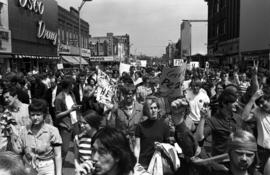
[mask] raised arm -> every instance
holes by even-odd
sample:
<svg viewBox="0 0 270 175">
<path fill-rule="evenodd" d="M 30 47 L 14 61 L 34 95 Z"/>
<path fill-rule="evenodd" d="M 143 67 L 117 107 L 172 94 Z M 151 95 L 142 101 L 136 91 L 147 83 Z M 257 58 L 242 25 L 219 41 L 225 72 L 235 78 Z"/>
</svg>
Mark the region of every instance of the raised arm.
<svg viewBox="0 0 270 175">
<path fill-rule="evenodd" d="M 251 98 L 244 108 L 243 112 L 242 113 L 242 119 L 245 121 L 247 121 L 253 118 L 252 117 L 250 114 L 252 108 L 255 103 L 256 100 L 260 98 L 263 94 L 263 92 L 260 88 L 259 90 L 257 90 L 253 96 Z"/>
</svg>

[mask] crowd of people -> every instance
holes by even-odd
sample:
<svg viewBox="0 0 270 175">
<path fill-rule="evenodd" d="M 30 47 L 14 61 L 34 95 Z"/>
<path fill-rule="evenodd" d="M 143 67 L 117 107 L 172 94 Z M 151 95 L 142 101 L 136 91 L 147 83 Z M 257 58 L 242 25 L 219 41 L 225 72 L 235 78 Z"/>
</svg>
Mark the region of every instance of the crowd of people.
<svg viewBox="0 0 270 175">
<path fill-rule="evenodd" d="M 255 174 L 270 175 L 270 79 L 259 71 L 258 65 L 254 64 L 253 68 L 248 71 L 236 69 L 228 70 L 223 68 L 217 69 L 208 69 L 194 68 L 185 71 L 185 77 L 181 85 L 181 92 L 176 96 L 165 96 L 160 83 L 163 68 L 157 66 L 145 68 L 131 66 L 128 72 L 121 73 L 117 70 L 104 69 L 97 66 L 92 72 L 84 70 L 67 72 L 45 73 L 31 72 L 26 75 L 19 72 L 9 72 L 1 76 L 0 83 L 0 175 L 62 175 L 67 154 L 72 146 L 74 156 L 74 174 L 79 175 L 149 175 L 149 165 L 158 164 L 154 162 L 155 154 L 159 149 L 163 166 L 163 171 L 153 174 L 198 175 L 251 175 Z M 114 85 L 115 91 L 110 100 L 111 106 L 99 100 L 97 90 L 100 85 L 101 73 L 106 75 Z M 177 157 L 173 158 L 160 150 L 158 145 L 163 143 L 171 145 L 177 152 Z M 177 159 L 181 160 L 179 165 L 174 161 Z"/>
</svg>

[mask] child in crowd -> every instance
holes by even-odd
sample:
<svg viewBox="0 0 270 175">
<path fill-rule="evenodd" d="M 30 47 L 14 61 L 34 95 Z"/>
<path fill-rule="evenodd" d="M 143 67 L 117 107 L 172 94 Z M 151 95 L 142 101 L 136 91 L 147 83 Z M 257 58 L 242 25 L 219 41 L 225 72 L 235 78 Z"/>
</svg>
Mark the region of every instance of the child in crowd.
<svg viewBox="0 0 270 175">
<path fill-rule="evenodd" d="M 83 168 L 82 164 L 86 161 L 91 159 L 92 154 L 91 147 L 91 140 L 92 138 L 99 128 L 101 124 L 102 118 L 97 112 L 93 110 L 89 110 L 84 116 L 80 122 L 81 133 L 75 136 L 74 143 L 74 148 L 75 160 L 74 158 L 75 164 L 75 169 L 76 175 L 79 175 L 84 174 L 84 175 L 88 174 L 87 170 Z"/>
</svg>

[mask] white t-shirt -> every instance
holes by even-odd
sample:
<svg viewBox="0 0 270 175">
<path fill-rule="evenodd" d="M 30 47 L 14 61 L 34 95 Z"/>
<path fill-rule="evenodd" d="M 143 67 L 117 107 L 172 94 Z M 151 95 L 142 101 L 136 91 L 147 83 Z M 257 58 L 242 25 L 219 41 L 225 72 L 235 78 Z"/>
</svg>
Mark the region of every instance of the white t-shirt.
<svg viewBox="0 0 270 175">
<path fill-rule="evenodd" d="M 257 144 L 264 148 L 269 149 L 270 149 L 270 114 L 265 112 L 259 108 L 256 108 L 254 111 L 254 115 L 256 119 L 257 123 L 257 131 L 258 133 Z"/>
<path fill-rule="evenodd" d="M 64 95 L 66 95 L 65 98 L 67 109 L 71 109 L 74 104 L 75 104 L 71 96 L 67 94 Z M 74 124 L 78 121 L 76 111 L 72 111 L 70 114 L 71 118 L 71 123 Z"/>
<path fill-rule="evenodd" d="M 200 114 L 200 110 L 201 110 L 205 102 L 206 103 L 210 103 L 210 100 L 205 90 L 201 88 L 198 94 L 196 96 L 193 92 L 192 89 L 189 89 L 187 90 L 185 95 L 187 100 L 189 101 L 190 110 L 190 114 L 187 116 L 191 118 L 193 122 L 198 123 L 200 123 L 199 122 L 201 118 Z"/>
</svg>

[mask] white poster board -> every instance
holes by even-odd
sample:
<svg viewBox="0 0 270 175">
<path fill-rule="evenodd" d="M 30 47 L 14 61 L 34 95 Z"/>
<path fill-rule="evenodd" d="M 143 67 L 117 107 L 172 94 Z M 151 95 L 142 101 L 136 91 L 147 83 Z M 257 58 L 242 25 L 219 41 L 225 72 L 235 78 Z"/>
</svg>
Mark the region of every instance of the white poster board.
<svg viewBox="0 0 270 175">
<path fill-rule="evenodd" d="M 199 68 L 199 62 L 195 61 L 191 62 L 190 63 L 191 69 L 194 68 Z"/>
<path fill-rule="evenodd" d="M 57 64 L 57 69 L 59 70 L 63 69 L 63 64 L 61 63 L 59 64 Z"/>
<path fill-rule="evenodd" d="M 147 65 L 147 60 L 140 60 L 141 64 L 141 67 L 146 67 Z"/>
<path fill-rule="evenodd" d="M 129 72 L 131 65 L 130 64 L 120 63 L 119 70 L 120 76 L 122 76 L 122 73 L 125 72 L 129 73 Z"/>
<path fill-rule="evenodd" d="M 176 66 L 182 66 L 183 62 L 184 63 L 183 59 L 174 59 L 173 65 Z"/>
</svg>

